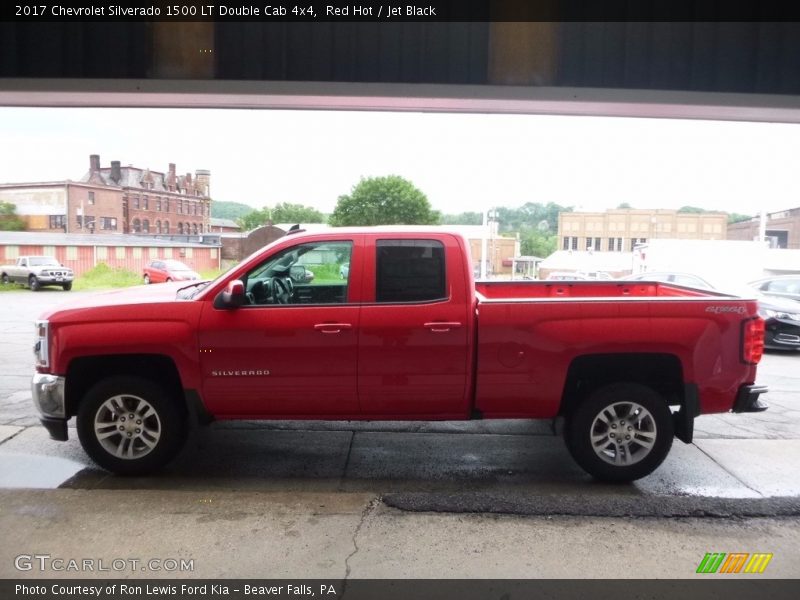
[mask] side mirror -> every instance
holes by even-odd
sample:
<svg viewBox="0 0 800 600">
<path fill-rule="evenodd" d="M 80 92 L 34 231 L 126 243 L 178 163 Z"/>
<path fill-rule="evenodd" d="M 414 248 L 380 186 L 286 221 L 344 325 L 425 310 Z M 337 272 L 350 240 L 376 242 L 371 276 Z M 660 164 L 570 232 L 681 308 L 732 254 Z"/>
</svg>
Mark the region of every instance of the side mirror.
<svg viewBox="0 0 800 600">
<path fill-rule="evenodd" d="M 233 309 L 238 308 L 245 303 L 245 294 L 244 283 L 239 279 L 228 282 L 225 289 L 218 293 L 214 300 L 213 307 L 219 309 Z"/>
<path fill-rule="evenodd" d="M 290 268 L 289 273 L 290 277 L 294 282 L 299 283 L 307 283 L 313 279 L 313 274 L 309 271 L 307 271 L 305 267 L 301 265 L 295 265 Z"/>
</svg>

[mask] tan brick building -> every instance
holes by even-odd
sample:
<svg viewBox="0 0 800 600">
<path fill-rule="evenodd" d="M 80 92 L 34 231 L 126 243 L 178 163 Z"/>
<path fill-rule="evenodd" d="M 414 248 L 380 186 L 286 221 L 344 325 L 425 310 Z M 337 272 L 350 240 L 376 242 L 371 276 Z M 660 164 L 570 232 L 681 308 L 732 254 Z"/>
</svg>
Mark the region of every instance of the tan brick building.
<svg viewBox="0 0 800 600">
<path fill-rule="evenodd" d="M 166 173 L 130 166 L 122 167 L 119 161 L 112 161 L 110 167 L 101 168 L 99 155 L 91 155 L 89 170 L 78 183 L 72 181 L 17 184 L 0 184 L 0 201 L 11 202 L 17 206 L 17 214 L 24 220 L 28 231 L 79 233 L 119 233 L 189 235 L 199 235 L 210 231 L 210 171 L 198 170 L 194 174 L 177 175 L 175 164 L 170 164 Z"/>
<path fill-rule="evenodd" d="M 637 243 L 645 243 L 651 239 L 684 239 L 721 240 L 726 238 L 727 230 L 727 213 L 685 213 L 667 209 L 614 209 L 603 212 L 563 212 L 559 214 L 558 232 L 559 244 L 558 249 L 563 250 L 630 252 Z"/>
</svg>

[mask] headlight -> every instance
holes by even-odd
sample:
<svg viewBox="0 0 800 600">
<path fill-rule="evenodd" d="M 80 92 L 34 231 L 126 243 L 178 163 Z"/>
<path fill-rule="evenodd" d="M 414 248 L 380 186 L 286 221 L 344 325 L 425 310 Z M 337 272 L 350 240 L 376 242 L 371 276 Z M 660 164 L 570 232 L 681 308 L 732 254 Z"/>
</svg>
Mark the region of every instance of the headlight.
<svg viewBox="0 0 800 600">
<path fill-rule="evenodd" d="M 36 337 L 34 347 L 35 363 L 37 368 L 45 368 L 49 367 L 49 321 L 35 321 Z"/>
</svg>

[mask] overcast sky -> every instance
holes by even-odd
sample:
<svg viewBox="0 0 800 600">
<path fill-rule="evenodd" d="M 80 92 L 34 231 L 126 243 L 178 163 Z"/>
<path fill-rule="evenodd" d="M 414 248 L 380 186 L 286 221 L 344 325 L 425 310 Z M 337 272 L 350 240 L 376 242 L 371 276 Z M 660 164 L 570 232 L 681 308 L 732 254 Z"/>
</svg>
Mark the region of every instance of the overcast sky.
<svg viewBox="0 0 800 600">
<path fill-rule="evenodd" d="M 339 195 L 348 193 L 360 178 L 395 174 L 407 178 L 426 194 L 434 208 L 449 213 L 550 201 L 584 210 L 605 210 L 626 202 L 637 208 L 678 208 L 685 205 L 750 214 L 800 206 L 800 125 L 778 124 L 580 117 L 415 113 L 379 113 L 259 110 L 0 108 L 0 183 L 79 180 L 88 169 L 90 154 L 99 154 L 104 168 L 112 161 L 163 172 L 172 161 L 180 174 L 209 168 L 213 199 L 242 202 L 257 208 L 282 202 L 302 203 L 331 213 Z"/>
</svg>

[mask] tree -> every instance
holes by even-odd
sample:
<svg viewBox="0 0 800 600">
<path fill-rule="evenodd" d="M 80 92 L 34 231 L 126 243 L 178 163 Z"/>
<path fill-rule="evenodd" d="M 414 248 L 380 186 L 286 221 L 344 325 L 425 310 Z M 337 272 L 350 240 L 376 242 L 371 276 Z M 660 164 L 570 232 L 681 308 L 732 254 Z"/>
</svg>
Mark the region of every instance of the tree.
<svg viewBox="0 0 800 600">
<path fill-rule="evenodd" d="M 251 230 L 271 222 L 276 223 L 323 223 L 325 219 L 323 214 L 315 208 L 298 204 L 286 203 L 279 203 L 272 208 L 266 207 L 259 210 L 255 210 L 238 219 L 240 226 L 245 230 Z"/>
<path fill-rule="evenodd" d="M 229 201 L 217 201 L 215 200 L 211 202 L 211 217 L 216 218 L 229 219 L 233 220 L 241 218 L 250 213 L 253 212 L 253 207 L 245 204 Z"/>
<path fill-rule="evenodd" d="M 329 219 L 330 224 L 336 226 L 402 224 L 438 224 L 441 218 L 440 214 L 432 209 L 426 196 L 409 181 L 399 176 L 391 175 L 390 176 L 362 179 L 352 190 L 350 194 L 339 196 L 336 208 Z"/>
<path fill-rule="evenodd" d="M 442 220 L 442 224 L 447 225 L 482 225 L 483 221 L 483 215 L 479 212 L 469 211 L 471 212 L 463 212 L 459 214 L 449 215 L 443 215 Z"/>
<path fill-rule="evenodd" d="M 16 213 L 16 205 L 9 202 L 0 202 L 0 231 L 25 231 L 25 223 Z"/>
<path fill-rule="evenodd" d="M 738 223 L 739 222 L 748 221 L 754 218 L 753 216 L 739 213 L 730 213 L 728 216 L 728 224 Z"/>
<path fill-rule="evenodd" d="M 621 202 L 617 207 L 617 209 L 632 209 L 633 207 L 627 202 Z"/>
</svg>

